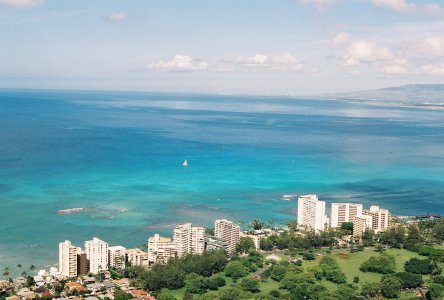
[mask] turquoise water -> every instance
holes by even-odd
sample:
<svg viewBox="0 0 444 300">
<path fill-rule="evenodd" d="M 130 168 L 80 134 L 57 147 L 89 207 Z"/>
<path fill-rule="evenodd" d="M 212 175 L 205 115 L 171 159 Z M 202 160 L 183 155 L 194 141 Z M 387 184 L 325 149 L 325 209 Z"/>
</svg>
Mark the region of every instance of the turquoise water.
<svg viewBox="0 0 444 300">
<path fill-rule="evenodd" d="M 111 92 L 23 91 L 2 90 L 0 96 L 0 267 L 33 264 L 42 267 L 57 263 L 58 242 L 68 238 L 81 247 L 84 240 L 97 236 L 113 245 L 120 244 L 129 247 L 145 243 L 148 236 L 158 232 L 169 236 L 174 223 L 189 222 L 209 226 L 220 217 L 246 222 L 255 218 L 281 223 L 295 218 L 296 202 L 280 200 L 283 194 L 317 193 L 326 201 L 354 201 L 386 207 L 396 214 L 444 213 L 444 112 L 440 111 L 378 106 L 348 102 L 280 98 Z M 75 207 L 87 208 L 83 213 L 68 215 L 57 214 L 59 210 Z M 185 158 L 190 162 L 188 169 L 180 166 Z"/>
</svg>

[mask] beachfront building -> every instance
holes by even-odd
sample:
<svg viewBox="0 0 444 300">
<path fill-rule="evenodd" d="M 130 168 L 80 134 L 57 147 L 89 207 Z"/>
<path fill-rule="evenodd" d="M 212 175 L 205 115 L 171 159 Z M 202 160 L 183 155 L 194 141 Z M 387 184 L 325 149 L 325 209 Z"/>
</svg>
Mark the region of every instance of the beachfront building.
<svg viewBox="0 0 444 300">
<path fill-rule="evenodd" d="M 225 250 L 226 248 L 226 242 L 220 238 L 210 235 L 205 235 L 205 251 L 210 251 Z"/>
<path fill-rule="evenodd" d="M 156 263 L 165 263 L 172 257 L 176 257 L 177 255 L 176 245 L 170 238 L 162 237 L 158 234 L 156 234 L 148 239 L 148 265 L 151 266 Z"/>
<path fill-rule="evenodd" d="M 124 269 L 126 264 L 125 265 L 126 257 L 126 248 L 122 246 L 113 246 L 108 248 L 109 258 L 108 256 L 109 265 L 110 267 L 118 269 Z"/>
<path fill-rule="evenodd" d="M 358 238 L 362 237 L 363 233 L 367 230 L 372 228 L 372 223 L 373 217 L 368 215 L 363 215 L 359 216 L 355 216 L 353 219 L 353 236 Z"/>
<path fill-rule="evenodd" d="M 332 203 L 331 208 L 331 228 L 340 228 L 343 222 L 353 222 L 354 218 L 362 216 L 363 207 L 362 204 L 348 203 Z"/>
<path fill-rule="evenodd" d="M 135 248 L 131 249 L 127 249 L 126 254 L 128 263 L 129 263 L 133 266 L 140 266 L 147 267 L 148 265 L 148 253 L 145 252 L 138 248 Z"/>
<path fill-rule="evenodd" d="M 214 233 L 215 237 L 222 239 L 226 244 L 226 248 L 227 252 L 231 254 L 235 252 L 236 248 L 240 241 L 240 227 L 233 222 L 229 221 L 225 219 L 215 220 L 215 228 Z"/>
<path fill-rule="evenodd" d="M 388 228 L 389 224 L 389 211 L 386 209 L 382 209 L 378 206 L 374 205 L 372 206 L 371 206 L 369 210 L 364 210 L 362 214 L 373 217 L 372 218 L 372 226 L 371 228 L 376 232 L 382 232 L 386 230 Z"/>
<path fill-rule="evenodd" d="M 69 277 L 75 277 L 78 275 L 77 262 L 77 255 L 79 251 L 79 248 L 73 245 L 68 239 L 63 242 L 59 243 L 59 272 L 63 275 Z"/>
<path fill-rule="evenodd" d="M 192 223 L 185 223 L 176 225 L 173 232 L 173 241 L 175 245 L 177 251 L 177 255 L 180 257 L 190 253 L 196 254 L 200 254 L 204 252 L 205 248 L 205 228 L 200 226 L 192 226 Z"/>
<path fill-rule="evenodd" d="M 317 195 L 311 194 L 309 195 L 302 195 L 298 197 L 298 208 L 297 217 L 298 225 L 303 228 L 307 230 L 323 231 L 328 225 L 328 219 L 325 214 L 325 202 L 319 200 Z"/>
<path fill-rule="evenodd" d="M 101 271 L 108 269 L 108 243 L 105 242 L 96 237 L 91 240 L 85 242 L 85 248 L 86 256 L 89 262 L 89 272 L 93 274 L 97 274 Z"/>
</svg>

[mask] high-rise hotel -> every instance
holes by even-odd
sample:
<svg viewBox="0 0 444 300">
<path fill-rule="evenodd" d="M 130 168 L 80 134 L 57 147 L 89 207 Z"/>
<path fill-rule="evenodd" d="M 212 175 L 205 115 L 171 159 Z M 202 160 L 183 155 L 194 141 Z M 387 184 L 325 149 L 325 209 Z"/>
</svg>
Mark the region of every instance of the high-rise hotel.
<svg viewBox="0 0 444 300">
<path fill-rule="evenodd" d="M 362 215 L 363 208 L 362 204 L 348 203 L 332 203 L 331 208 L 331 228 L 337 228 L 341 227 L 342 223 L 347 222 L 353 222 L 356 217 L 361 217 Z"/>
<path fill-rule="evenodd" d="M 299 226 L 307 230 L 323 231 L 328 225 L 328 219 L 326 215 L 325 208 L 325 202 L 319 200 L 317 195 L 311 194 L 309 195 L 302 195 L 298 197 L 298 214 L 297 221 Z"/>
<path fill-rule="evenodd" d="M 220 239 L 225 242 L 227 252 L 231 254 L 235 252 L 236 248 L 240 241 L 240 227 L 233 222 L 229 221 L 225 219 L 215 220 L 215 225 L 214 236 Z"/>
<path fill-rule="evenodd" d="M 89 271 L 94 274 L 96 274 L 100 271 L 108 269 L 108 260 L 109 256 L 108 251 L 108 243 L 105 242 L 96 237 L 91 240 L 85 242 L 85 250 L 87 258 L 89 261 Z"/>
<path fill-rule="evenodd" d="M 190 223 L 176 225 L 173 232 L 173 241 L 176 247 L 178 257 L 180 257 L 188 253 L 199 254 L 203 253 L 205 249 L 205 228 L 200 226 L 194 226 Z"/>
</svg>

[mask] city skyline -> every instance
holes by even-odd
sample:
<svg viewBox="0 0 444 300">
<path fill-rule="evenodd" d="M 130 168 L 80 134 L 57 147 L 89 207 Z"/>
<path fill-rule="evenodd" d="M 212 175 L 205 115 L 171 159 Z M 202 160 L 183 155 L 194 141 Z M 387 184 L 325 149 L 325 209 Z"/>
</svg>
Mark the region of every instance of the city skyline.
<svg viewBox="0 0 444 300">
<path fill-rule="evenodd" d="M 444 6 L 437 1 L 413 0 L 380 0 L 346 1 L 324 0 L 276 1 L 189 1 L 182 3 L 170 1 L 134 1 L 130 4 L 117 1 L 94 1 L 0 0 L 0 55 L 0 87 L 6 88 L 85 89 L 252 94 L 278 94 L 299 95 L 361 90 L 413 83 L 440 83 L 444 75 Z"/>
</svg>

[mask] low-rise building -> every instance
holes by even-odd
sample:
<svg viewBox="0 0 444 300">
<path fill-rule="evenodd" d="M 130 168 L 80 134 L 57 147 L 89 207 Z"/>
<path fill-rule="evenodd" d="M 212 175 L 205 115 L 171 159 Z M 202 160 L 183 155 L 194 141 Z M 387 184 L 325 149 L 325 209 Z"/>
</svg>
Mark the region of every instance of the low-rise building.
<svg viewBox="0 0 444 300">
<path fill-rule="evenodd" d="M 148 239 L 148 265 L 151 266 L 156 263 L 160 263 L 164 264 L 172 257 L 177 257 L 177 250 L 176 245 L 170 238 L 162 237 L 158 234 L 156 234 Z"/>
<path fill-rule="evenodd" d="M 109 254 L 109 266 L 113 268 L 119 269 L 123 269 L 125 268 L 126 254 L 126 248 L 122 246 L 113 246 L 108 248 Z"/>
</svg>

